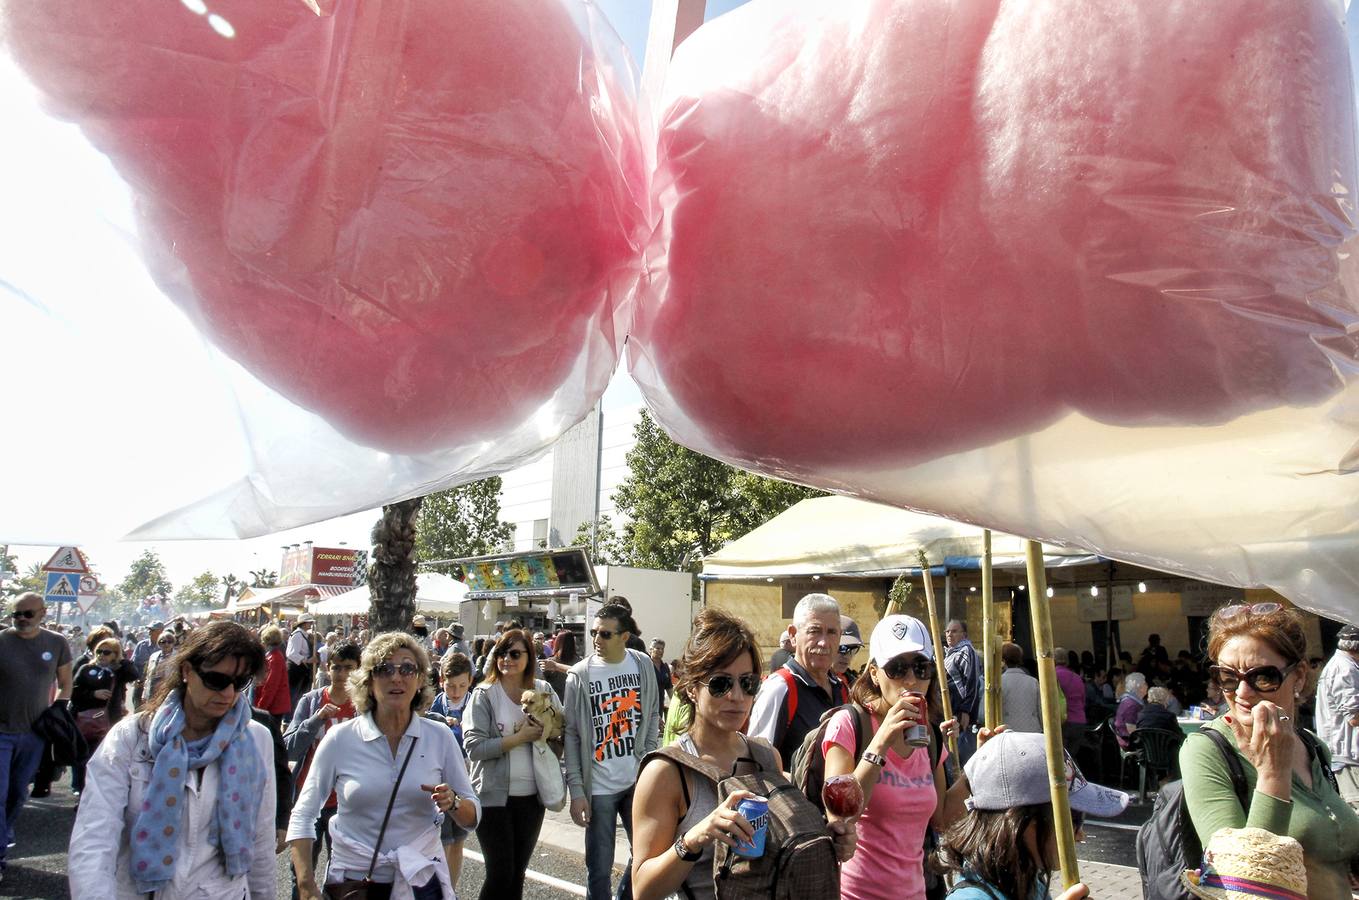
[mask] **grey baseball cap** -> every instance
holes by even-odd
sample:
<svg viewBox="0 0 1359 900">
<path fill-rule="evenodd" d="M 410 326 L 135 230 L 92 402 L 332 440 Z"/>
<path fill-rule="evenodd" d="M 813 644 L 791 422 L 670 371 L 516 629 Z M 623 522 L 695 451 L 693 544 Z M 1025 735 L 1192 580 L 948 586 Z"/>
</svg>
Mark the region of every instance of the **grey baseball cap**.
<svg viewBox="0 0 1359 900">
<path fill-rule="evenodd" d="M 967 804 L 969 809 L 996 810 L 1051 802 L 1044 735 L 1035 733 L 1002 732 L 988 740 L 964 766 L 971 791 Z M 1128 806 L 1129 798 L 1125 792 L 1087 782 L 1069 754 L 1063 751 L 1071 809 L 1097 817 L 1108 818 L 1119 814 Z"/>
</svg>

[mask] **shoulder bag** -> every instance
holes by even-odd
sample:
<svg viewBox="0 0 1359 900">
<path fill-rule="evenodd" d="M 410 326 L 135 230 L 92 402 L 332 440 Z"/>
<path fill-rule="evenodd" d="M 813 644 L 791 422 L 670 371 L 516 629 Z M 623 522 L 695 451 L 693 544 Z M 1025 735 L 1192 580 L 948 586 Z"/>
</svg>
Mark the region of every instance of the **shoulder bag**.
<svg viewBox="0 0 1359 900">
<path fill-rule="evenodd" d="M 401 767 L 384 816 L 366 875 L 362 880 L 348 879 L 340 882 L 325 884 L 324 895 L 331 900 L 367 900 L 370 887 L 373 883 L 371 879 L 390 818 L 398 790 L 412 755 L 417 738 L 414 738 Z"/>
</svg>

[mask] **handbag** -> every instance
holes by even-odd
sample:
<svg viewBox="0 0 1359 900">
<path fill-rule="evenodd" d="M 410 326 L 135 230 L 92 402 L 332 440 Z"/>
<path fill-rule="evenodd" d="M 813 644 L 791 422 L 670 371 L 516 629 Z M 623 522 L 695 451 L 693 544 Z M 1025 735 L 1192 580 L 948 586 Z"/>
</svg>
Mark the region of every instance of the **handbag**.
<svg viewBox="0 0 1359 900">
<path fill-rule="evenodd" d="M 110 720 L 106 710 L 102 708 L 96 708 L 79 711 L 76 715 L 76 722 L 77 728 L 88 744 L 92 745 L 102 740 L 107 734 L 110 729 Z"/>
<path fill-rule="evenodd" d="M 539 802 L 547 809 L 556 812 L 564 809 L 566 798 L 566 791 L 560 762 L 543 739 L 532 743 L 531 747 L 532 751 L 533 767 Z"/>
<path fill-rule="evenodd" d="M 397 793 L 405 772 L 410 761 L 417 738 L 413 738 L 395 784 L 384 816 L 366 875 L 363 879 L 347 879 L 339 882 L 325 884 L 324 895 L 332 900 L 368 900 L 370 887 L 374 885 L 371 878 L 379 854 L 382 841 L 389 822 Z"/>
</svg>

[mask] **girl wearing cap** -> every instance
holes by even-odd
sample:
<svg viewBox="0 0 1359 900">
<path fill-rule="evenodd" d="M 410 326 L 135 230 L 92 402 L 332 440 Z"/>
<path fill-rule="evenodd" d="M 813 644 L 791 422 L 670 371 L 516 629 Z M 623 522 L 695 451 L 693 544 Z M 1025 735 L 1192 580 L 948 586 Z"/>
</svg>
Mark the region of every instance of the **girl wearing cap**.
<svg viewBox="0 0 1359 900">
<path fill-rule="evenodd" d="M 847 900 L 890 900 L 925 897 L 924 840 L 927 825 L 943 828 L 945 752 L 932 764 L 930 749 L 907 744 L 906 734 L 913 725 L 939 720 L 941 703 L 930 634 L 922 622 L 906 615 L 892 615 L 883 619 L 871 633 L 869 666 L 855 682 L 850 695 L 854 703 L 868 711 L 874 731 L 861 758 L 856 763 L 855 711 L 846 707 L 834 714 L 827 726 L 822 743 L 826 777 L 852 773 L 864 792 L 865 806 L 859 822 L 859 848 L 841 870 L 841 896 Z M 920 705 L 908 692 L 925 695 Z"/>
<path fill-rule="evenodd" d="M 1202 846 L 1221 828 L 1255 827 L 1298 840 L 1304 850 L 1309 894 L 1313 897 L 1351 897 L 1350 863 L 1359 853 L 1359 819 L 1331 784 L 1330 753 L 1297 723 L 1298 696 L 1306 681 L 1307 644 L 1300 615 L 1274 602 L 1247 606 L 1231 606 L 1218 610 L 1209 621 L 1208 655 L 1215 661 L 1209 672 L 1221 687 L 1229 707 L 1224 714 L 1200 727 L 1223 736 L 1242 763 L 1249 802 L 1242 808 L 1220 750 L 1206 734 L 1191 734 L 1180 750 L 1185 803 Z"/>
<path fill-rule="evenodd" d="M 936 858 L 942 867 L 958 877 L 949 897 L 958 900 L 1040 900 L 1051 897 L 1048 874 L 1059 866 L 1044 734 L 1004 732 L 992 736 L 964 766 L 965 781 L 971 792 L 967 802 L 968 812 L 946 831 Z M 1064 753 L 1072 818 L 1079 839 L 1084 814 L 1113 818 L 1127 808 L 1128 796 L 1122 792 L 1086 782 L 1069 754 Z M 1077 883 L 1059 895 L 1058 900 L 1075 900 L 1089 895 L 1085 884 Z"/>
</svg>

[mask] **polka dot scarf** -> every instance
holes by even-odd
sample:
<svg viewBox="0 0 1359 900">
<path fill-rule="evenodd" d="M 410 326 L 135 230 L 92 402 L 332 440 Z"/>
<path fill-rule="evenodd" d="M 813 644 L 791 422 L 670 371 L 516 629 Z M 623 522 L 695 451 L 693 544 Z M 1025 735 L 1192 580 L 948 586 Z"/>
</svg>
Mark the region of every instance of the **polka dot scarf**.
<svg viewBox="0 0 1359 900">
<path fill-rule="evenodd" d="M 251 717 L 246 697 L 242 694 L 206 741 L 190 744 L 181 736 L 186 721 L 178 692 L 172 692 L 155 714 L 150 727 L 149 744 L 154 760 L 152 775 L 131 835 L 131 872 L 139 893 L 161 890 L 172 878 L 181 847 L 180 832 L 183 821 L 183 798 L 189 772 L 219 760 L 219 787 L 213 824 L 209 834 L 224 855 L 226 872 L 234 878 L 248 871 L 253 855 L 256 813 L 266 774 L 247 730 Z"/>
</svg>

